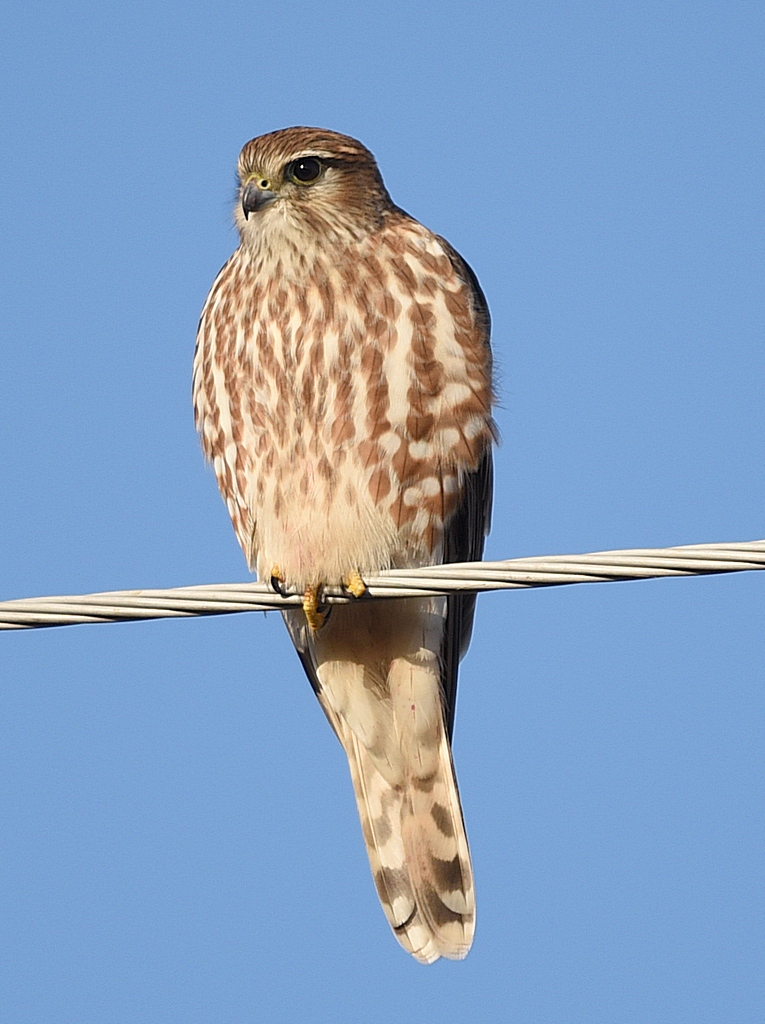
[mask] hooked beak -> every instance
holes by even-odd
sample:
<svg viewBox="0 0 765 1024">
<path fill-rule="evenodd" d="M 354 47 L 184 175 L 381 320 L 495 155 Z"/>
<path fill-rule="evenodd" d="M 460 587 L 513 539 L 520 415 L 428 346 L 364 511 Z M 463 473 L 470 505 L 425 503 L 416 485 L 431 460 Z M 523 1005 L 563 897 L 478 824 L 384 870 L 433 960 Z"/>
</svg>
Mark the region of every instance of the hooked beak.
<svg viewBox="0 0 765 1024">
<path fill-rule="evenodd" d="M 241 201 L 243 214 L 246 221 L 249 217 L 250 213 L 258 212 L 277 198 L 277 194 L 273 191 L 260 189 L 255 181 L 250 181 L 245 186 L 242 193 Z"/>
</svg>

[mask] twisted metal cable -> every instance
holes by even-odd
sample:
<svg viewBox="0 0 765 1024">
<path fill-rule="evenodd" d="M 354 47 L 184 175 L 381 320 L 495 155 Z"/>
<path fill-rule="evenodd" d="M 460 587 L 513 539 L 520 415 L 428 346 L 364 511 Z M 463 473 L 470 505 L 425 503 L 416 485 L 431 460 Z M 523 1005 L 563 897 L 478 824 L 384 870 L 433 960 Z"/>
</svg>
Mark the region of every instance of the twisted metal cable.
<svg viewBox="0 0 765 1024">
<path fill-rule="evenodd" d="M 675 576 L 704 575 L 765 569 L 765 540 L 748 542 L 693 545 L 679 547 L 609 551 L 577 555 L 560 555 L 489 562 L 455 563 L 425 568 L 394 570 L 366 577 L 369 598 L 424 597 L 464 591 L 476 592 Z M 0 630 L 36 628 L 87 623 L 214 615 L 279 609 L 302 604 L 300 595 L 280 596 L 262 582 L 164 589 L 122 591 L 73 596 L 44 597 L 0 602 Z M 329 604 L 357 600 L 337 589 L 327 589 L 323 597 Z"/>
</svg>

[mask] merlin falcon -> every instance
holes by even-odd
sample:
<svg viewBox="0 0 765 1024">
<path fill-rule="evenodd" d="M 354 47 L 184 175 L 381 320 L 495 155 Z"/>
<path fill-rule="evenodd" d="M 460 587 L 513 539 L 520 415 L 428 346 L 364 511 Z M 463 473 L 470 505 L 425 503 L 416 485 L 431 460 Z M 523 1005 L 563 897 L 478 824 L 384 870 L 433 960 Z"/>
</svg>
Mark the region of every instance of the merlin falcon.
<svg viewBox="0 0 765 1024">
<path fill-rule="evenodd" d="M 316 695 L 347 756 L 374 883 L 398 943 L 422 963 L 466 956 L 476 927 L 473 873 L 451 753 L 458 666 L 471 637 L 476 596 L 368 600 L 364 577 L 382 570 L 480 559 L 491 516 L 493 427 L 489 312 L 475 274 L 452 247 L 392 203 L 372 154 L 357 140 L 325 129 L 293 126 L 248 141 L 239 156 L 236 219 L 241 243 L 217 276 L 202 311 L 194 360 L 193 393 L 196 424 L 249 567 L 282 593 L 300 593 L 303 605 L 283 611 L 287 628 Z M 324 587 L 343 587 L 352 600 L 326 608 L 321 595 Z"/>
</svg>

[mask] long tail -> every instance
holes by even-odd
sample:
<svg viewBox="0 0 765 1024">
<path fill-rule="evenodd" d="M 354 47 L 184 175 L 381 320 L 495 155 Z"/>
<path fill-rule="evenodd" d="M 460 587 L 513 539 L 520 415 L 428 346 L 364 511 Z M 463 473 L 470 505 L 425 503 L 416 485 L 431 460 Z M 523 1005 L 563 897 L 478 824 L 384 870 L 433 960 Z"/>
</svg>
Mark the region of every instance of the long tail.
<svg viewBox="0 0 765 1024">
<path fill-rule="evenodd" d="M 475 903 L 472 867 L 445 723 L 439 654 L 444 627 L 445 599 L 385 602 L 385 607 L 371 605 L 335 607 L 328 623 L 299 650 L 322 705 L 347 754 L 370 865 L 381 903 L 399 943 L 421 962 L 430 963 L 442 956 L 461 960 L 471 947 L 475 923 Z"/>
<path fill-rule="evenodd" d="M 472 870 L 469 851 L 447 737 L 442 733 L 437 771 L 430 776 L 411 780 L 407 786 L 393 787 L 384 779 L 358 740 L 352 736 L 347 753 L 371 870 L 380 900 L 394 934 L 403 947 L 421 962 L 430 963 L 442 956 L 451 959 L 463 959 L 471 948 L 475 924 L 475 902 Z"/>
</svg>

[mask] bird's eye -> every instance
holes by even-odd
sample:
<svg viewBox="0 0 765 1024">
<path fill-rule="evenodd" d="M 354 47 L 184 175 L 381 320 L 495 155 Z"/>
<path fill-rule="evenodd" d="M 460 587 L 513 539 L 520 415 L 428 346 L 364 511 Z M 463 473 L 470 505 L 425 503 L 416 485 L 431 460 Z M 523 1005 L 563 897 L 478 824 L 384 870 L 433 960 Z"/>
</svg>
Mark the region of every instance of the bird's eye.
<svg viewBox="0 0 765 1024">
<path fill-rule="evenodd" d="M 317 180 L 322 171 L 322 164 L 320 160 L 314 157 L 304 157 L 296 160 L 290 163 L 287 169 L 287 176 L 295 182 L 302 184 L 308 184 Z"/>
</svg>

